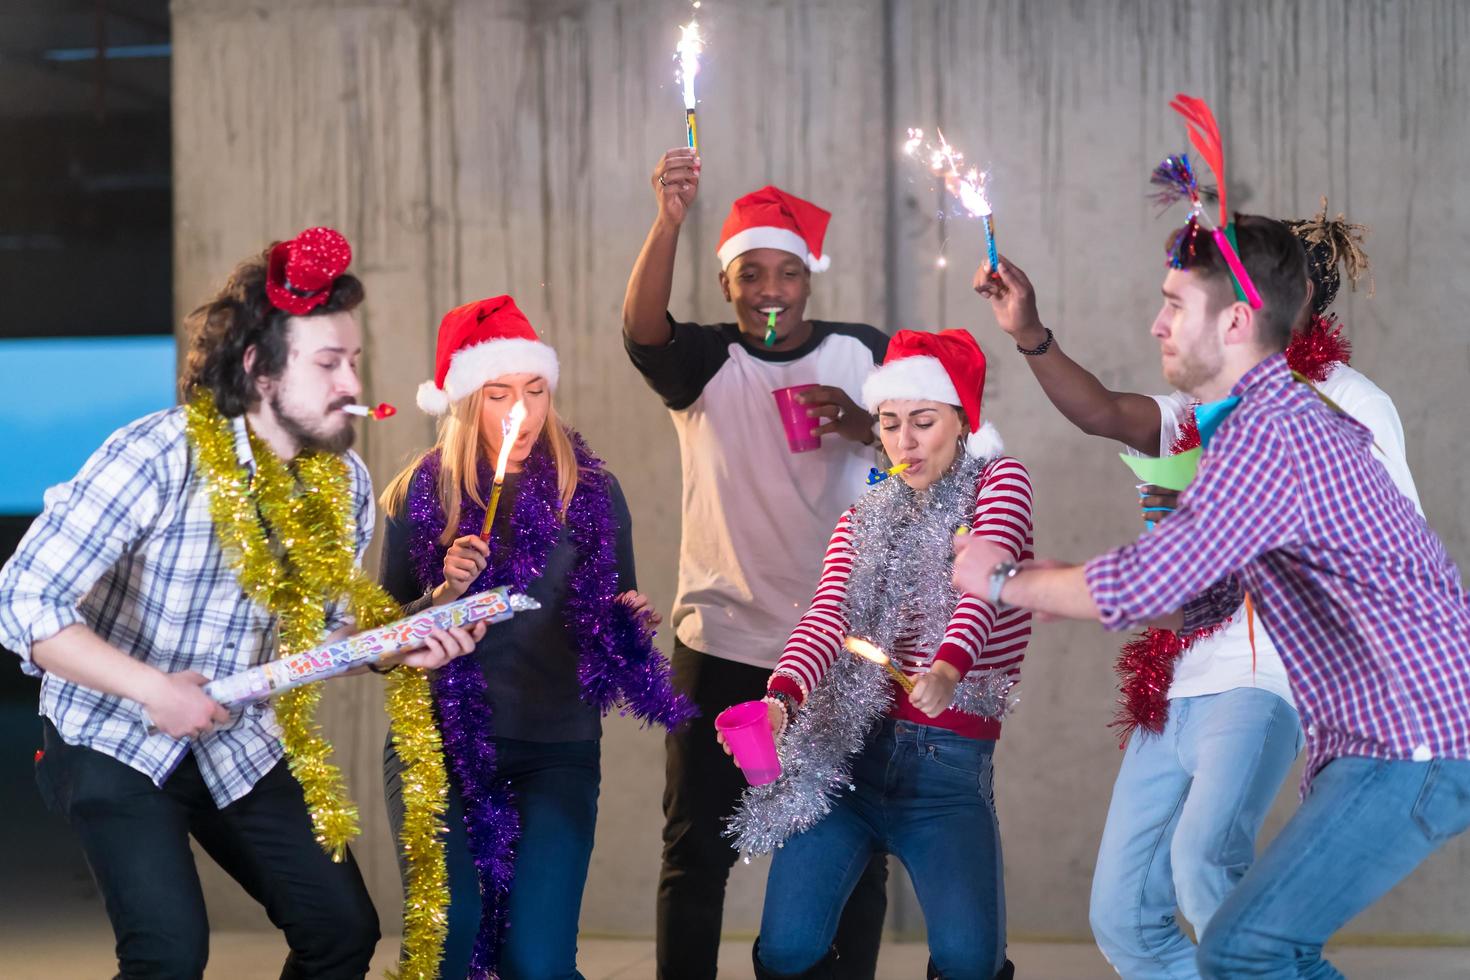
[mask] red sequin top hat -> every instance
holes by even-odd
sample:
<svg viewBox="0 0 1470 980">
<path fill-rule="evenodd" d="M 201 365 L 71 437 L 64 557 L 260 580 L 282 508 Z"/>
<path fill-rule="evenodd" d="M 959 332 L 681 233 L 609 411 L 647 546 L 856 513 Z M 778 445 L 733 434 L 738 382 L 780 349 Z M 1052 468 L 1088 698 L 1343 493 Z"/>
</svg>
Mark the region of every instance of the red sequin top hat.
<svg viewBox="0 0 1470 980">
<path fill-rule="evenodd" d="M 278 309 L 296 316 L 305 315 L 328 300 L 333 282 L 346 271 L 352 257 L 351 246 L 342 234 L 328 227 L 313 227 L 305 230 L 291 240 L 277 243 L 270 251 L 267 273 L 266 289 L 269 302 Z"/>
</svg>

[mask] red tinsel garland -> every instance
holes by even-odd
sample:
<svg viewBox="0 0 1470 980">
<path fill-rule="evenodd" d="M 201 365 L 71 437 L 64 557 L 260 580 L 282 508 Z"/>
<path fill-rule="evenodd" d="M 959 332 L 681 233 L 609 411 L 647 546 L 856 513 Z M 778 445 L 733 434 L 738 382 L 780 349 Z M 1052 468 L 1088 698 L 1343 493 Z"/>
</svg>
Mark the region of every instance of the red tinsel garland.
<svg viewBox="0 0 1470 980">
<path fill-rule="evenodd" d="M 1335 313 L 1325 316 L 1313 315 L 1307 328 L 1295 336 L 1285 351 L 1286 360 L 1291 369 L 1318 384 L 1324 382 L 1337 364 L 1348 364 L 1352 351 L 1350 340 L 1342 336 L 1342 330 Z"/>
<path fill-rule="evenodd" d="M 1114 666 L 1120 680 L 1117 715 L 1109 727 L 1120 729 L 1120 750 L 1138 728 L 1155 735 L 1162 732 L 1168 717 L 1168 694 L 1178 659 L 1195 643 L 1223 628 L 1221 624 L 1188 634 L 1150 628 L 1124 645 Z M 1289 368 L 1316 383 L 1322 384 L 1338 363 L 1347 364 L 1351 355 L 1351 343 L 1343 336 L 1335 314 L 1326 316 L 1314 315 L 1308 326 L 1293 339 L 1285 353 Z M 1178 435 L 1171 447 L 1171 456 L 1200 446 L 1198 427 L 1192 410 L 1180 424 Z"/>
</svg>

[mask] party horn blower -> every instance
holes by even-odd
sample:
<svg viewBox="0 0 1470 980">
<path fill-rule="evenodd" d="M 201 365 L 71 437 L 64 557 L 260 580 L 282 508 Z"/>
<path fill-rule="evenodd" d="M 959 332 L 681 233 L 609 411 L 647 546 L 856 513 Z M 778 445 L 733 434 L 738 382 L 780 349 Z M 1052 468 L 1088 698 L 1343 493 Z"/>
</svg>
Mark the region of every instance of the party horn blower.
<svg viewBox="0 0 1470 980">
<path fill-rule="evenodd" d="M 675 52 L 679 63 L 679 78 L 681 82 L 686 115 L 686 137 L 688 147 L 698 151 L 698 130 L 695 111 L 696 101 L 694 82 L 699 70 L 699 59 L 705 45 L 696 20 L 680 27 L 681 37 Z"/>
<path fill-rule="evenodd" d="M 350 404 L 342 407 L 342 411 L 354 415 L 371 418 L 377 420 L 381 420 L 391 417 L 397 413 L 396 407 L 383 401 L 375 407 L 357 404 Z"/>
<path fill-rule="evenodd" d="M 767 309 L 767 317 L 766 332 L 764 336 L 764 345 L 769 348 L 773 345 L 776 339 L 776 335 L 775 326 L 778 313 L 777 309 Z"/>
<path fill-rule="evenodd" d="M 874 644 L 858 636 L 848 636 L 844 641 L 843 646 L 849 652 L 884 667 L 905 692 L 912 693 L 914 689 L 914 683 L 896 667 L 886 653 Z"/>
<path fill-rule="evenodd" d="M 867 485 L 872 486 L 878 484 L 890 477 L 900 474 L 909 467 L 909 463 L 900 463 L 883 470 L 876 468 L 871 468 L 867 477 Z"/>
<path fill-rule="evenodd" d="M 503 487 L 510 452 L 519 435 L 521 426 L 527 413 L 524 404 L 519 398 L 508 414 L 502 425 L 503 435 L 502 445 L 497 460 L 490 500 L 487 506 L 480 536 L 488 542 Z"/>
</svg>

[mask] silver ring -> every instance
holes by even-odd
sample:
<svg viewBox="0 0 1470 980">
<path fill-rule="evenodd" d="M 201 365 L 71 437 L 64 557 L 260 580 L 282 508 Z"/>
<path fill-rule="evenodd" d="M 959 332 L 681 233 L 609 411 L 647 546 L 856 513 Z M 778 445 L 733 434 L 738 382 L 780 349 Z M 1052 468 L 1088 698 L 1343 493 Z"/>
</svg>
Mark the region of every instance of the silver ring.
<svg viewBox="0 0 1470 980">
<path fill-rule="evenodd" d="M 658 181 L 661 186 L 667 186 L 666 182 L 663 175 L 658 176 Z"/>
</svg>

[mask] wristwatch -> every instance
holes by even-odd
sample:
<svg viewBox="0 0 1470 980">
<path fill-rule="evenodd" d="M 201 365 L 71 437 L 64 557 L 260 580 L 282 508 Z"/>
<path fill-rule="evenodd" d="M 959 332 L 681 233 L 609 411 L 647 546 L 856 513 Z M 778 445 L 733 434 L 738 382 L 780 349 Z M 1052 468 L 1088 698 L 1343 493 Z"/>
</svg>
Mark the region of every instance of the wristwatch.
<svg viewBox="0 0 1470 980">
<path fill-rule="evenodd" d="M 1001 594 L 1006 583 L 1017 575 L 1021 569 L 1015 561 L 1005 561 L 996 565 L 992 570 L 989 577 L 988 601 L 994 606 L 997 611 L 1004 611 L 1015 607 L 1001 600 Z"/>
</svg>

